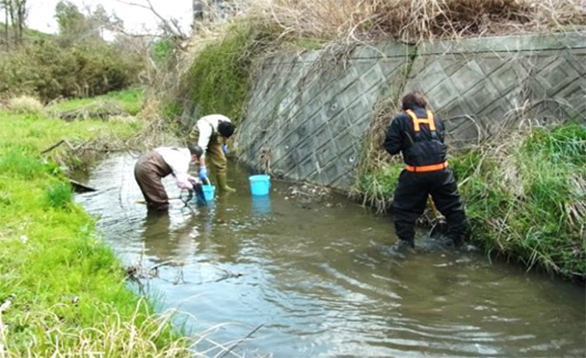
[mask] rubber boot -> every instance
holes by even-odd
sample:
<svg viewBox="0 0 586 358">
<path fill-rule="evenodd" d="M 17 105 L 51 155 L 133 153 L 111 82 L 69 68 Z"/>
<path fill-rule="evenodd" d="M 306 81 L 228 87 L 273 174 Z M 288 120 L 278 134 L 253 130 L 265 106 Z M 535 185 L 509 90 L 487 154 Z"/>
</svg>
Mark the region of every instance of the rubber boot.
<svg viewBox="0 0 586 358">
<path fill-rule="evenodd" d="M 414 240 L 403 240 L 399 239 L 397 242 L 390 247 L 390 254 L 398 258 L 405 258 L 405 254 L 411 253 L 415 253 L 415 249 Z"/>
<path fill-rule="evenodd" d="M 222 173 L 217 175 L 218 188 L 220 192 L 225 193 L 229 193 L 237 191 L 227 185 L 227 175 L 226 173 Z"/>
</svg>

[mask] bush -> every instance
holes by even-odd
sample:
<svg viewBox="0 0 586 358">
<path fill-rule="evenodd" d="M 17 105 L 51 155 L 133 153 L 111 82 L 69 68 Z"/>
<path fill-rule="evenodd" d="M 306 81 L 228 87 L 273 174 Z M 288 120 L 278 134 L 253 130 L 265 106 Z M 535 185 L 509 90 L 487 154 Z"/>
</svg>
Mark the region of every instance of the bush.
<svg viewBox="0 0 586 358">
<path fill-rule="evenodd" d="M 124 53 L 109 44 L 96 41 L 84 44 L 79 44 L 69 47 L 60 46 L 56 40 L 45 40 L 25 45 L 7 54 L 0 59 L 0 95 L 20 95 L 24 94 L 38 96 L 41 100 L 46 101 L 61 97 L 82 97 L 99 95 L 111 91 L 126 88 L 136 80 L 142 62 L 130 55 Z"/>
<path fill-rule="evenodd" d="M 15 97 L 9 99 L 8 104 L 8 109 L 16 113 L 21 114 L 40 114 L 44 111 L 44 107 L 42 103 L 37 99 L 33 97 L 24 95 L 23 96 Z"/>
<path fill-rule="evenodd" d="M 253 69 L 253 63 L 266 48 L 273 45 L 275 41 L 274 33 L 267 28 L 243 21 L 231 26 L 222 39 L 208 45 L 197 54 L 187 74 L 183 79 L 183 88 L 187 88 L 188 100 L 192 106 L 196 107 L 198 116 L 217 113 L 225 115 L 237 122 L 243 117 L 246 102 L 251 84 L 251 73 Z M 167 108 L 173 108 L 172 104 Z"/>
</svg>

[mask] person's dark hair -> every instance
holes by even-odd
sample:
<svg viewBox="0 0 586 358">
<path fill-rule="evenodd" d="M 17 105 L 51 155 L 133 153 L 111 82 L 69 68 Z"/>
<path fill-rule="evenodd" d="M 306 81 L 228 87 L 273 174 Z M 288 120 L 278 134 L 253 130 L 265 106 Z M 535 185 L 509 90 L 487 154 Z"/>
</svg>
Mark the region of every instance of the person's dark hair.
<svg viewBox="0 0 586 358">
<path fill-rule="evenodd" d="M 234 132 L 235 128 L 233 124 L 230 122 L 224 121 L 220 121 L 218 125 L 218 131 L 221 136 L 226 138 L 230 138 Z"/>
<path fill-rule="evenodd" d="M 418 91 L 413 91 L 415 92 L 410 92 L 405 95 L 402 100 L 402 108 L 403 110 L 414 109 L 414 107 L 417 107 L 426 108 L 427 104 L 427 101 L 425 96 L 422 92 Z"/>
<path fill-rule="evenodd" d="M 190 152 L 191 155 L 196 155 L 198 158 L 202 156 L 203 152 L 202 148 L 196 145 L 189 145 L 188 148 Z"/>
</svg>

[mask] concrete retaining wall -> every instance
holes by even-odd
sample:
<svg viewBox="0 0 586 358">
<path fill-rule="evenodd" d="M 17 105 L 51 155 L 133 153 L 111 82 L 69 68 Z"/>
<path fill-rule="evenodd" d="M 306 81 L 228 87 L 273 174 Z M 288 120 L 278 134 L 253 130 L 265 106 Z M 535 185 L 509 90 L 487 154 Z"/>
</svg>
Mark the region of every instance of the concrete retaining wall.
<svg viewBox="0 0 586 358">
<path fill-rule="evenodd" d="M 359 46 L 348 52 L 326 50 L 297 54 L 283 54 L 266 61 L 259 72 L 249 102 L 246 118 L 240 126 L 237 139 L 241 160 L 254 167 L 268 169 L 274 174 L 297 180 L 305 180 L 346 190 L 355 181 L 355 171 L 367 130 L 374 116 L 377 103 L 390 98 L 397 101 L 405 91 L 418 89 L 427 93 L 432 109 L 443 118 L 448 130 L 448 141 L 453 147 L 475 143 L 503 128 L 518 125 L 523 117 L 545 122 L 574 118 L 586 122 L 586 33 L 542 36 L 511 36 L 436 42 L 415 47 L 397 43 L 381 44 L 375 47 Z"/>
</svg>

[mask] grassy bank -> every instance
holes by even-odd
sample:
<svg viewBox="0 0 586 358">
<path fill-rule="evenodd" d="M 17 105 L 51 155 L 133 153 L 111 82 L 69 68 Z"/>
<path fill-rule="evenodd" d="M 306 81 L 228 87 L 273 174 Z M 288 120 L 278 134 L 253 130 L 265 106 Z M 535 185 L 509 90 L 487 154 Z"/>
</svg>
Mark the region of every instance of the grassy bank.
<svg viewBox="0 0 586 358">
<path fill-rule="evenodd" d="M 141 128 L 140 122 L 89 120 L 68 122 L 47 117 L 43 114 L 18 114 L 0 109 L 0 305 L 4 305 L 0 312 L 0 357 L 72 357 L 77 356 L 122 357 L 175 357 L 188 356 L 185 343 L 169 329 L 168 318 L 153 315 L 149 304 L 143 302 L 125 286 L 123 270 L 113 253 L 96 235 L 93 221 L 73 200 L 72 188 L 64 175 L 63 168 L 50 158 L 39 153 L 62 138 L 72 143 L 84 143 L 96 137 L 126 140 Z M 49 152 L 67 163 L 66 145 Z"/>
<path fill-rule="evenodd" d="M 464 199 L 472 227 L 472 239 L 490 252 L 521 262 L 529 267 L 537 266 L 568 278 L 583 280 L 586 276 L 586 243 L 584 239 L 586 232 L 586 126 L 576 124 L 566 124 L 552 129 L 539 128 L 512 136 L 498 138 L 476 149 L 453 155 L 450 159 L 450 164 L 458 178 L 460 191 Z M 356 188 L 367 200 L 382 207 L 391 200 L 403 164 L 385 164 L 377 170 L 363 173 Z"/>
<path fill-rule="evenodd" d="M 255 68 L 255 63 L 275 46 L 276 34 L 263 24 L 245 18 L 232 24 L 223 24 L 221 32 L 211 39 L 207 38 L 200 41 L 187 62 L 187 68 L 170 87 L 164 84 L 162 88 L 156 84 L 159 95 L 163 100 L 162 113 L 167 117 L 174 118 L 179 116 L 183 113 L 195 114 L 195 117 L 218 113 L 226 115 L 237 123 L 243 118 Z"/>
</svg>

